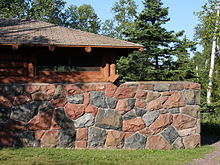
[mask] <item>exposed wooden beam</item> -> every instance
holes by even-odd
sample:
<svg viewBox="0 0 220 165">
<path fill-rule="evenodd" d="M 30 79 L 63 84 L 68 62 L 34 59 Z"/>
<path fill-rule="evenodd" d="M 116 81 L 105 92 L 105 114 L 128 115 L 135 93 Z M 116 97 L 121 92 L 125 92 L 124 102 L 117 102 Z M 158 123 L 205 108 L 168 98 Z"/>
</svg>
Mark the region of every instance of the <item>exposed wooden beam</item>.
<svg viewBox="0 0 220 165">
<path fill-rule="evenodd" d="M 20 47 L 19 46 L 18 44 L 14 44 L 13 46 L 12 44 L 12 49 L 15 50 L 16 50 Z"/>
<path fill-rule="evenodd" d="M 144 47 L 140 47 L 142 48 L 139 48 L 139 51 L 143 52 L 144 51 Z"/>
<path fill-rule="evenodd" d="M 49 45 L 48 47 L 50 51 L 54 51 L 56 47 L 53 45 Z"/>
<path fill-rule="evenodd" d="M 90 53 L 92 50 L 92 48 L 90 47 L 85 47 L 85 51 L 88 53 Z"/>
</svg>

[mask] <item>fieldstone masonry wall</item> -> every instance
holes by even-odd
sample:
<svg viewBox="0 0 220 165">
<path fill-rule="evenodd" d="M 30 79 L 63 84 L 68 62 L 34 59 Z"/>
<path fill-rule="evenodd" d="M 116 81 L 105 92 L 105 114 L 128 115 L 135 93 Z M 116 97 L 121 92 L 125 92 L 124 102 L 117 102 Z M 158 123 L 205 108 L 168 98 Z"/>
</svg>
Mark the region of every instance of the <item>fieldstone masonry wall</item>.
<svg viewBox="0 0 220 165">
<path fill-rule="evenodd" d="M 147 149 L 193 148 L 200 145 L 200 114 L 199 110 L 200 98 L 200 85 L 195 83 L 185 82 L 140 82 L 138 83 L 127 83 L 123 84 L 118 87 L 109 83 L 62 84 L 22 84 L 0 85 L 0 147 L 57 147 L 80 148 L 100 148 Z"/>
</svg>

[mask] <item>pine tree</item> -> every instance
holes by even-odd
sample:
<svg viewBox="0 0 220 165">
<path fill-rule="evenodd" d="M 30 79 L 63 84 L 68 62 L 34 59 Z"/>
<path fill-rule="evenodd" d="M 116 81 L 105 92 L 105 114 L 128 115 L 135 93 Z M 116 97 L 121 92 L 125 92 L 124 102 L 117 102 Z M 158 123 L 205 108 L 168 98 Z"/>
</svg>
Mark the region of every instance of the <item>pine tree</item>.
<svg viewBox="0 0 220 165">
<path fill-rule="evenodd" d="M 176 80 L 179 72 L 175 73 L 174 70 L 179 70 L 178 65 L 175 64 L 175 60 L 179 58 L 182 50 L 186 51 L 185 56 L 188 56 L 188 52 L 187 49 L 192 46 L 188 40 L 183 40 L 180 38 L 184 35 L 183 31 L 176 33 L 173 31 L 168 31 L 163 25 L 167 23 L 170 19 L 168 17 L 168 8 L 163 7 L 163 3 L 159 0 L 143 0 L 144 10 L 138 15 L 135 21 L 135 27 L 127 29 L 124 34 L 125 34 L 129 41 L 135 42 L 144 45 L 145 49 L 142 53 L 135 53 L 131 55 L 127 58 L 122 58 L 119 62 L 119 73 L 127 80 Z M 140 76 L 131 76 L 129 71 L 136 70 L 136 73 Z M 125 67 L 126 64 L 131 64 L 132 63 L 133 65 Z"/>
</svg>

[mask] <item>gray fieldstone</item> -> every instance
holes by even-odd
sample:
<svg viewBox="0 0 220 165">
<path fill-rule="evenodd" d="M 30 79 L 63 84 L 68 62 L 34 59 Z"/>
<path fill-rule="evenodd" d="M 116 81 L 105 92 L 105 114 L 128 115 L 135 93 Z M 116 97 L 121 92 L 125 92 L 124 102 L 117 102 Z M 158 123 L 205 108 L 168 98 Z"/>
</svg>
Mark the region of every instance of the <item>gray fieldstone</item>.
<svg viewBox="0 0 220 165">
<path fill-rule="evenodd" d="M 162 92 L 163 91 L 168 91 L 169 89 L 170 84 L 164 83 L 160 83 L 162 84 L 155 84 L 154 89 L 156 91 Z"/>
<path fill-rule="evenodd" d="M 104 92 L 97 91 L 94 91 L 90 92 L 90 104 L 91 104 L 99 108 L 108 108 L 107 105 L 106 100 L 106 96 L 105 98 Z"/>
<path fill-rule="evenodd" d="M 85 114 L 76 120 L 75 121 L 75 127 L 78 128 L 90 127 L 91 126 L 94 124 L 94 120 L 95 118 L 92 114 L 88 113 Z"/>
<path fill-rule="evenodd" d="M 199 101 L 201 100 L 200 97 L 200 91 L 194 91 L 195 97 L 195 103 L 196 105 L 200 105 L 201 102 Z"/>
<path fill-rule="evenodd" d="M 14 96 L 18 96 L 23 94 L 24 93 L 24 89 L 22 85 L 16 85 L 18 84 L 14 85 L 8 85 L 4 86 L 3 91 L 4 89 L 4 92 Z"/>
<path fill-rule="evenodd" d="M 134 108 L 136 99 L 128 99 L 128 104 L 132 110 Z"/>
<path fill-rule="evenodd" d="M 157 111 L 161 114 L 164 114 L 169 113 L 169 110 L 167 109 L 161 109 Z"/>
<path fill-rule="evenodd" d="M 75 141 L 76 133 L 75 129 L 67 129 L 63 130 L 60 130 L 59 146 L 61 147 L 68 148 L 73 148 L 74 146 Z"/>
<path fill-rule="evenodd" d="M 130 110 L 132 111 L 129 111 L 123 115 L 122 119 L 125 120 L 129 120 L 137 117 L 135 110 Z"/>
<path fill-rule="evenodd" d="M 83 104 L 84 102 L 84 95 L 82 94 L 78 94 L 73 96 L 68 96 L 67 98 L 69 103 L 72 104 Z"/>
<path fill-rule="evenodd" d="M 55 119 L 57 123 L 58 123 L 61 128 L 66 129 L 71 128 L 75 128 L 75 126 L 74 121 L 73 121 L 68 117 L 67 116 L 64 111 L 64 108 L 56 108 L 55 111 L 55 116 L 56 114 Z"/>
<path fill-rule="evenodd" d="M 136 133 L 130 136 L 126 139 L 125 138 L 124 147 L 126 149 L 144 149 L 146 145 L 146 143 L 147 137 L 146 137 L 143 135 L 139 133 Z"/>
<path fill-rule="evenodd" d="M 37 91 L 39 92 L 36 92 L 32 94 L 31 95 L 32 100 L 37 101 L 44 101 L 51 100 L 52 96 L 49 95 L 41 91 Z"/>
<path fill-rule="evenodd" d="M 12 111 L 11 118 L 19 121 L 27 122 L 32 119 L 35 115 L 37 115 L 38 112 L 39 102 L 35 101 L 32 102 L 27 104 L 24 104 L 19 106 L 13 107 Z"/>
<path fill-rule="evenodd" d="M 189 105 L 185 107 L 181 107 L 180 110 L 181 113 L 184 114 L 188 115 L 192 117 L 197 118 L 199 117 L 200 107 L 201 106 L 195 105 Z"/>
<path fill-rule="evenodd" d="M 168 126 L 161 134 L 171 145 L 179 136 L 178 132 L 177 132 L 173 126 Z"/>
<path fill-rule="evenodd" d="M 40 146 L 40 142 L 39 141 L 35 139 L 35 135 L 33 131 L 24 131 L 26 132 L 19 133 L 17 138 L 16 139 L 15 143 L 15 147 L 38 147 Z"/>
<path fill-rule="evenodd" d="M 65 93 L 65 89 L 64 91 L 63 85 L 57 85 L 56 90 L 55 88 L 55 92 L 53 96 L 54 99 L 62 98 L 66 96 Z"/>
<path fill-rule="evenodd" d="M 193 90 L 185 90 L 184 93 L 185 99 L 187 104 L 190 105 L 195 104 L 195 95 Z"/>
<path fill-rule="evenodd" d="M 172 114 L 176 114 L 180 113 L 180 109 L 178 108 L 172 108 L 174 109 L 169 109 L 169 112 Z"/>
<path fill-rule="evenodd" d="M 10 117 L 11 113 L 11 108 L 7 108 L 7 107 L 0 106 L 0 123 L 6 122 Z"/>
<path fill-rule="evenodd" d="M 54 107 L 51 103 L 50 101 L 41 101 L 43 102 L 39 102 L 38 113 L 40 113 L 45 112 L 49 110 L 54 109 Z"/>
<path fill-rule="evenodd" d="M 108 108 L 113 109 L 115 109 L 117 104 L 117 99 L 114 98 L 106 97 L 106 101 L 108 106 Z"/>
<path fill-rule="evenodd" d="M 176 149 L 180 149 L 184 148 L 184 145 L 181 137 L 178 137 L 173 143 L 173 148 Z"/>
<path fill-rule="evenodd" d="M 121 129 L 122 125 L 122 118 L 121 116 L 117 111 L 113 110 L 99 110 L 97 115 L 96 118 L 95 126 L 98 127 L 108 129 L 117 129 L 115 130 Z"/>
<path fill-rule="evenodd" d="M 146 115 L 147 110 L 135 107 L 135 111 L 137 116 L 140 117 L 142 117 L 145 113 Z"/>
<path fill-rule="evenodd" d="M 93 148 L 94 147 L 95 147 L 99 148 L 104 146 L 106 138 L 107 133 L 105 129 L 98 128 L 94 127 L 90 127 L 88 131 L 88 146 Z"/>
<path fill-rule="evenodd" d="M 152 92 L 148 92 L 146 100 L 148 102 L 150 102 L 160 97 L 162 95 L 158 92 L 154 92 L 150 91 Z"/>
<path fill-rule="evenodd" d="M 142 118 L 144 121 L 146 126 L 150 126 L 159 116 L 160 115 L 159 112 L 155 111 L 150 111 L 146 113 Z"/>
</svg>

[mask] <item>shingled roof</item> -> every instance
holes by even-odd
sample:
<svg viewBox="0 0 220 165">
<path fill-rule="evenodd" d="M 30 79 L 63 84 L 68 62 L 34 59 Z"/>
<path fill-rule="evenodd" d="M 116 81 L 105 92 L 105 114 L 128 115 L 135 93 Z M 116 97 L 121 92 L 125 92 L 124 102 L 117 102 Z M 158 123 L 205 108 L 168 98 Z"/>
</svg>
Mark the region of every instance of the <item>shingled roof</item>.
<svg viewBox="0 0 220 165">
<path fill-rule="evenodd" d="M 0 19 L 0 45 L 13 45 L 15 44 L 19 45 L 40 46 L 45 46 L 52 45 L 64 47 L 84 47 L 82 46 L 98 47 L 109 48 L 107 47 L 118 48 L 142 48 L 142 45 L 117 39 L 87 32 L 81 31 L 59 26 L 52 24 L 44 22 L 34 20 L 30 20 L 22 19 L 24 20 L 14 19 Z"/>
</svg>

